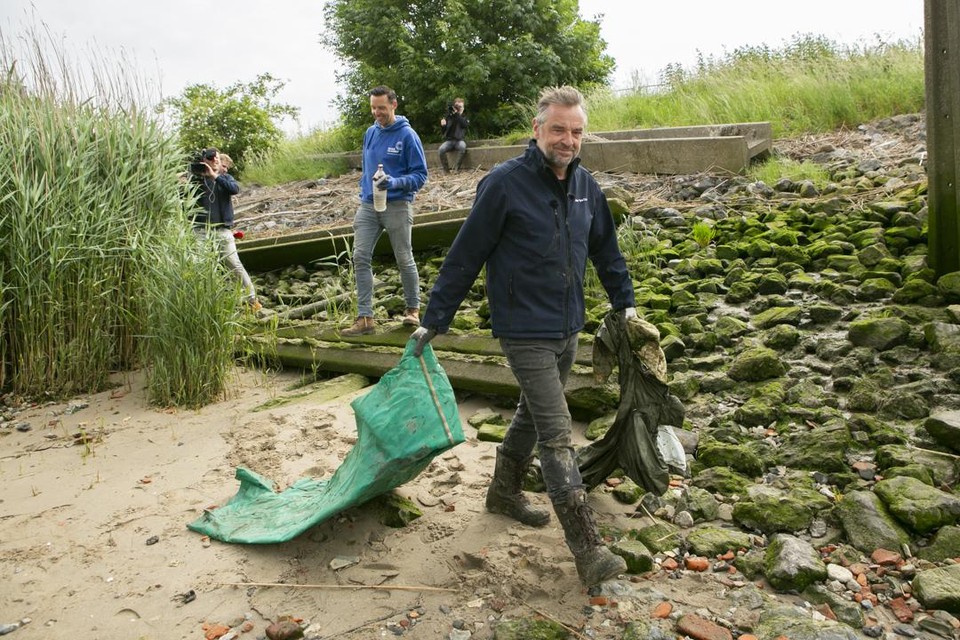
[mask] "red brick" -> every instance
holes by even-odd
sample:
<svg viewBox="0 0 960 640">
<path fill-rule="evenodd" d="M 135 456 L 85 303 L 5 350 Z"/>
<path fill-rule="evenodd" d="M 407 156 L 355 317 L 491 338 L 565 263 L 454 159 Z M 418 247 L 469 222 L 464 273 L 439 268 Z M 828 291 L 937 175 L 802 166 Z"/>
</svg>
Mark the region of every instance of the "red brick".
<svg viewBox="0 0 960 640">
<path fill-rule="evenodd" d="M 679 564 L 675 559 L 671 558 L 665 558 L 661 564 L 661 568 L 668 571 L 672 571 L 678 568 Z"/>
<path fill-rule="evenodd" d="M 889 601 L 888 604 L 896 618 L 901 622 L 908 622 L 912 621 L 914 617 L 914 613 L 904 598 L 899 597 Z"/>
<path fill-rule="evenodd" d="M 822 615 L 826 618 L 833 621 L 837 621 L 837 618 L 831 607 L 826 603 L 822 603 L 814 608 Z"/>
<path fill-rule="evenodd" d="M 689 570 L 700 572 L 706 571 L 709 567 L 709 562 L 706 558 L 694 556 L 685 558 L 685 567 Z"/>
<path fill-rule="evenodd" d="M 665 618 L 669 616 L 673 609 L 672 604 L 666 601 L 662 601 L 656 606 L 651 613 L 651 617 L 657 619 L 661 619 Z"/>
<path fill-rule="evenodd" d="M 712 622 L 694 614 L 688 614 L 679 619 L 676 627 L 677 631 L 690 637 L 696 640 L 732 640 L 732 635 L 730 631 Z"/>
<path fill-rule="evenodd" d="M 871 555 L 871 560 L 876 563 L 882 565 L 896 565 L 902 562 L 902 558 L 899 553 L 885 549 L 880 548 L 873 551 Z"/>
</svg>

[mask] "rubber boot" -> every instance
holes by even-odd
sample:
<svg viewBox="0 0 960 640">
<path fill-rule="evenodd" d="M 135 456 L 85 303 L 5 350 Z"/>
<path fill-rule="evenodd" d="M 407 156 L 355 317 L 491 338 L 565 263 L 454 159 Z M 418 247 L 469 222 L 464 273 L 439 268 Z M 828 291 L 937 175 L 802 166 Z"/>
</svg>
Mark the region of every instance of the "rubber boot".
<svg viewBox="0 0 960 640">
<path fill-rule="evenodd" d="M 604 545 L 593 517 L 592 511 L 586 502 L 586 492 L 581 489 L 571 491 L 566 502 L 553 505 L 563 528 L 567 544 L 574 556 L 578 574 L 582 583 L 587 587 L 591 587 L 602 582 L 616 578 L 620 574 L 625 573 L 627 568 L 625 560 L 612 552 Z"/>
<path fill-rule="evenodd" d="M 490 512 L 508 516 L 528 526 L 542 527 L 550 521 L 549 511 L 533 508 L 522 493 L 524 475 L 532 460 L 532 456 L 521 461 L 517 461 L 504 454 L 501 447 L 497 447 L 496 465 L 493 479 L 487 493 L 486 500 L 486 509 Z"/>
</svg>

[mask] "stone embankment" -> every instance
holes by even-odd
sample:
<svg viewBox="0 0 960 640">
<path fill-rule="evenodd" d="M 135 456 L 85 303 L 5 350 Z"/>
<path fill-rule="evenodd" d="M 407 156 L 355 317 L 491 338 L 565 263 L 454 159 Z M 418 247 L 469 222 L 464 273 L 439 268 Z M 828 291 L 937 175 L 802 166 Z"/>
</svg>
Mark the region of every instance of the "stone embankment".
<svg viewBox="0 0 960 640">
<path fill-rule="evenodd" d="M 625 213 L 621 241 L 633 275 L 641 314 L 659 329 L 670 376 L 670 389 L 686 406 L 686 424 L 677 425 L 689 465 L 664 495 L 649 494 L 628 478 L 612 478 L 604 488 L 637 510 L 637 528 L 605 531 L 613 548 L 627 559 L 632 575 L 595 593 L 592 616 L 575 637 L 548 620 L 501 620 L 495 638 L 529 637 L 530 625 L 555 626 L 555 637 L 832 639 L 847 638 L 957 638 L 960 630 L 960 273 L 936 278 L 926 264 L 927 223 L 924 126 L 919 116 L 901 116 L 839 134 L 774 142 L 774 154 L 795 161 L 768 183 L 731 175 L 655 176 L 597 174 L 614 206 Z M 301 266 L 255 277 L 268 306 L 278 311 L 350 289 L 337 268 Z M 642 586 L 652 577 L 681 578 L 699 572 L 725 593 L 728 607 L 677 611 L 657 605 L 655 615 L 629 616 L 625 601 L 653 610 L 658 599 Z M 480 296 L 465 301 L 455 328 L 462 333 L 485 332 L 487 311 Z M 389 262 L 378 272 L 385 282 L 377 318 L 387 327 L 398 298 L 396 275 Z M 473 192 L 466 174 L 431 187 L 462 207 Z M 423 289 L 428 292 L 442 255 L 422 256 Z M 588 334 L 599 325 L 607 308 L 599 295 L 588 314 Z M 590 438 L 601 434 L 606 415 L 588 427 Z M 478 434 L 490 428 L 481 415 L 472 421 Z M 471 630 L 454 628 L 449 638 L 469 638 Z M 344 320 L 331 313 L 320 320 Z"/>
</svg>

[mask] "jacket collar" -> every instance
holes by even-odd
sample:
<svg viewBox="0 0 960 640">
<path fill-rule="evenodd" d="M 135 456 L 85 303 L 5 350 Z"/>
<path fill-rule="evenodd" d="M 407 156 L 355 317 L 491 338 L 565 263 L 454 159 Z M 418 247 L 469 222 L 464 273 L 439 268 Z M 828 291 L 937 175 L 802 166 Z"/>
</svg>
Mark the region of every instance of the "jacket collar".
<svg viewBox="0 0 960 640">
<path fill-rule="evenodd" d="M 534 164 L 535 168 L 539 171 L 547 171 L 552 177 L 556 178 L 552 168 L 548 164 L 542 150 L 538 147 L 536 139 L 530 139 L 527 149 L 525 152 L 525 157 Z M 576 172 L 581 160 L 579 155 L 571 161 L 572 162 L 568 165 L 567 176 L 568 181 Z"/>
</svg>

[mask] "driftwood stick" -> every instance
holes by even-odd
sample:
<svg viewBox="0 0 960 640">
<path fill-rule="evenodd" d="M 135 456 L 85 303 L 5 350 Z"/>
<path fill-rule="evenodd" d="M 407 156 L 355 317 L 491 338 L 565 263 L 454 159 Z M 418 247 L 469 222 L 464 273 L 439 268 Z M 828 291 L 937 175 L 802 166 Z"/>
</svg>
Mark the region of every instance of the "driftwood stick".
<svg viewBox="0 0 960 640">
<path fill-rule="evenodd" d="M 443 592 L 457 592 L 456 589 L 423 586 L 387 585 L 350 585 L 328 584 L 306 584 L 272 583 L 244 582 L 240 583 L 228 582 L 217 583 L 221 586 L 232 586 L 247 587 L 251 586 L 262 587 L 282 587 L 300 589 L 335 589 L 339 590 L 356 589 L 379 590 L 418 591 Z"/>
<path fill-rule="evenodd" d="M 549 620 L 558 624 L 581 640 L 589 640 L 587 637 L 580 633 L 573 627 L 540 610 L 521 599 L 520 602 L 536 613 Z"/>
</svg>

